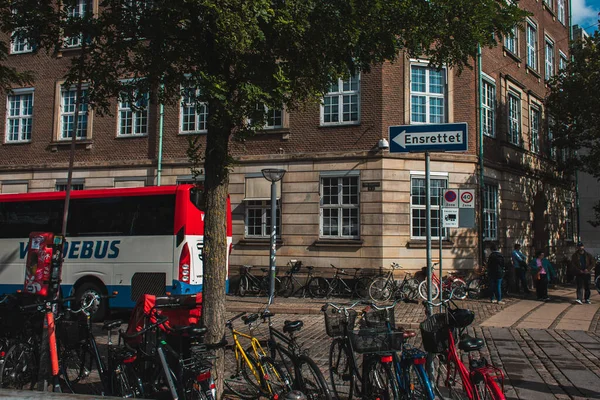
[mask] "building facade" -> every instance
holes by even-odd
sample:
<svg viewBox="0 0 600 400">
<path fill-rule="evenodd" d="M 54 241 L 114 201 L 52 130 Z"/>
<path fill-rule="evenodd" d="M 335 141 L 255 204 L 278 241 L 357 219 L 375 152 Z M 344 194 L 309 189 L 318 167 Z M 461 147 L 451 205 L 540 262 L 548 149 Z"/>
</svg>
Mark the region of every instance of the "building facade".
<svg viewBox="0 0 600 400">
<path fill-rule="evenodd" d="M 283 266 L 292 258 L 327 271 L 330 265 L 347 268 L 381 268 L 398 261 L 408 271 L 425 267 L 425 162 L 423 153 L 392 153 L 377 146 L 381 138 L 388 139 L 389 126 L 462 122 L 468 123 L 468 150 L 460 153 L 431 153 L 432 237 L 436 259 L 441 239 L 444 268 L 448 270 L 469 270 L 482 263 L 483 247 L 494 241 L 507 253 L 517 241 L 531 254 L 535 248 L 559 255 L 568 252 L 574 238 L 574 186 L 571 179 L 555 171 L 557 153 L 550 148 L 551 134 L 547 128 L 544 104 L 547 78 L 557 74 L 568 58 L 568 0 L 521 0 L 519 5 L 533 14 L 493 49 L 483 49 L 473 66 L 459 74 L 451 68 L 431 69 L 426 61 L 401 57 L 397 62 L 374 66 L 372 72 L 337 81 L 319 104 L 311 104 L 297 111 L 271 110 L 265 130 L 242 142 L 231 143 L 232 154 L 236 160 L 229 186 L 233 210 L 234 233 L 231 266 L 269 264 L 270 184 L 261 175 L 262 168 L 281 168 L 287 171 L 278 188 L 278 226 L 277 266 Z M 98 116 L 84 104 L 81 110 L 73 180 L 77 189 L 174 184 L 190 180 L 190 166 L 186 154 L 189 136 L 206 134 L 208 109 L 189 102 L 183 93 L 180 107 L 165 107 L 163 130 L 159 126 L 159 106 L 143 99 L 137 107 L 115 100 L 113 116 Z M 36 72 L 35 86 L 16 89 L 5 97 L 5 134 L 0 150 L 0 193 L 62 190 L 66 182 L 71 130 L 75 108 L 75 90 L 64 87 L 62 78 L 79 44 L 71 43 L 57 58 L 33 53 L 27 43 L 13 43 L 7 64 Z M 439 228 L 440 194 L 444 188 L 470 188 L 476 190 L 476 228 Z"/>
</svg>

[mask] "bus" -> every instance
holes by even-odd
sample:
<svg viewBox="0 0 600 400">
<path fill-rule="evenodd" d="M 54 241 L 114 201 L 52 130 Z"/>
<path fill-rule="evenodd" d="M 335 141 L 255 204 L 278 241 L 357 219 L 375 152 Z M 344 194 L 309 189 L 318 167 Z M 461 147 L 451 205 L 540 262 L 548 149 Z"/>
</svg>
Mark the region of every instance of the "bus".
<svg viewBox="0 0 600 400">
<path fill-rule="evenodd" d="M 79 300 L 91 294 L 106 294 L 118 292 L 115 298 L 95 304 L 94 320 L 102 320 L 110 308 L 131 308 L 142 294 L 194 294 L 202 291 L 203 279 L 203 261 L 204 213 L 197 205 L 200 192 L 194 185 L 187 185 L 71 191 L 71 195 L 62 273 L 61 295 L 74 296 Z M 16 194 L 0 194 L 0 293 L 13 293 L 23 288 L 29 233 L 34 232 L 61 232 L 65 191 Z M 229 196 L 227 202 L 227 269 L 232 246 L 232 227 L 231 206 Z"/>
</svg>

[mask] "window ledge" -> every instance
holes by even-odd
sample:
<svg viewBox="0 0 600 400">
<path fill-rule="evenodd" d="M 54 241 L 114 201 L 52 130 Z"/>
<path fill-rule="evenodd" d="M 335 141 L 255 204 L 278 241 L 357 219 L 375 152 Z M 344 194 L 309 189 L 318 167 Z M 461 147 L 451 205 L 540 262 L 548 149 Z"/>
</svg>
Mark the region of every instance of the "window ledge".
<svg viewBox="0 0 600 400">
<path fill-rule="evenodd" d="M 72 141 L 70 138 L 66 140 L 54 141 L 53 141 L 49 144 L 50 150 L 54 152 L 57 151 L 59 147 L 67 147 L 71 145 Z M 91 150 L 93 145 L 93 141 L 90 139 L 78 139 L 76 142 L 76 146 L 79 147 L 85 147 L 86 150 Z"/>
<path fill-rule="evenodd" d="M 147 138 L 148 136 L 148 134 L 142 134 L 138 135 L 118 135 L 114 138 L 121 140 L 122 139 L 126 139 L 143 138 Z"/>
<path fill-rule="evenodd" d="M 325 123 L 321 122 L 319 126 L 319 128 L 328 128 L 347 127 L 359 126 L 361 121 L 356 121 L 358 122 L 354 122 L 334 123 Z"/>
<path fill-rule="evenodd" d="M 238 245 L 243 246 L 257 246 L 259 247 L 270 246 L 270 239 L 268 238 L 243 238 L 245 239 L 240 239 L 237 243 Z M 284 245 L 284 241 L 282 239 L 278 238 L 276 241 L 276 246 L 280 246 Z"/>
<path fill-rule="evenodd" d="M 180 131 L 179 130 L 178 135 L 184 136 L 193 135 L 207 135 L 208 131 L 206 130 L 201 131 L 185 132 Z"/>
<path fill-rule="evenodd" d="M 363 244 L 363 240 L 359 239 L 319 239 L 313 242 L 312 246 L 317 247 L 361 247 Z"/>
<path fill-rule="evenodd" d="M 414 239 L 408 241 L 406 247 L 410 249 L 425 249 L 427 245 L 426 240 Z M 442 249 L 450 249 L 454 247 L 454 242 L 445 238 L 442 242 Z M 439 240 L 435 239 L 432 239 L 431 246 L 433 248 L 439 248 Z"/>
<path fill-rule="evenodd" d="M 504 46 L 503 51 L 504 49 L 505 55 L 506 55 L 510 57 L 515 61 L 519 63 L 522 63 L 522 59 L 517 55 L 515 54 L 510 50 Z"/>
<path fill-rule="evenodd" d="M 527 66 L 527 71 L 539 79 L 541 79 L 541 77 L 540 73 L 539 73 L 531 67 L 529 66 Z"/>
<path fill-rule="evenodd" d="M 30 144 L 33 142 L 30 140 L 26 140 L 28 141 L 7 141 L 3 143 L 6 145 L 25 145 Z"/>
<path fill-rule="evenodd" d="M 550 5 L 548 5 L 548 2 L 544 1 L 543 3 L 543 7 L 555 18 L 556 18 L 556 14 L 553 8 L 552 9 Z"/>
</svg>

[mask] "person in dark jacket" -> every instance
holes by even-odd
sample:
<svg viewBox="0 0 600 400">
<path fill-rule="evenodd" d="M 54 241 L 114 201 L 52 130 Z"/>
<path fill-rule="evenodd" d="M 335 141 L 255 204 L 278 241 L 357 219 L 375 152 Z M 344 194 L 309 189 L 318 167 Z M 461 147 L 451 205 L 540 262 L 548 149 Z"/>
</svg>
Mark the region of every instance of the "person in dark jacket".
<svg viewBox="0 0 600 400">
<path fill-rule="evenodd" d="M 592 270 L 595 266 L 595 261 L 593 256 L 586 251 L 582 242 L 577 242 L 577 249 L 571 258 L 571 269 L 572 273 L 575 277 L 577 285 L 577 296 L 576 303 L 581 304 L 585 303 L 591 305 L 590 298 L 591 291 L 590 293 L 591 274 Z"/>
<path fill-rule="evenodd" d="M 487 260 L 487 270 L 490 283 L 491 295 L 491 303 L 505 304 L 502 300 L 502 279 L 504 278 L 505 268 L 504 256 L 499 252 L 496 244 L 492 243 L 490 247 L 491 251 L 492 251 Z"/>
</svg>

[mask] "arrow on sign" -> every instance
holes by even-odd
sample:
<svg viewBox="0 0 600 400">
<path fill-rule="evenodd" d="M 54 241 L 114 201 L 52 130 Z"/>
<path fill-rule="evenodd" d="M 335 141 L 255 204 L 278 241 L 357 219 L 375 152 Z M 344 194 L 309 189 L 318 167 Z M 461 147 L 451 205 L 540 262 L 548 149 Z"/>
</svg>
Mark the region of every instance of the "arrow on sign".
<svg viewBox="0 0 600 400">
<path fill-rule="evenodd" d="M 418 133 L 416 132 L 406 134 L 406 130 L 404 130 L 392 139 L 392 141 L 404 149 L 413 146 L 434 146 L 455 144 L 456 145 L 463 144 L 463 132 L 461 131 L 422 132 Z"/>
</svg>

